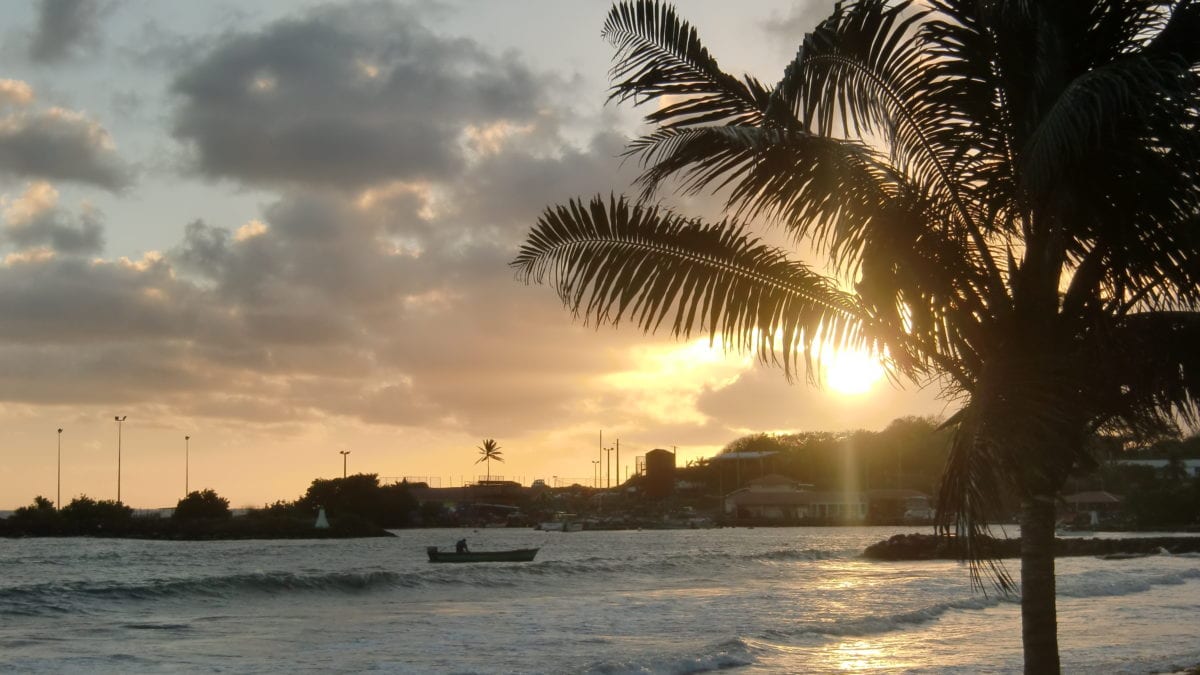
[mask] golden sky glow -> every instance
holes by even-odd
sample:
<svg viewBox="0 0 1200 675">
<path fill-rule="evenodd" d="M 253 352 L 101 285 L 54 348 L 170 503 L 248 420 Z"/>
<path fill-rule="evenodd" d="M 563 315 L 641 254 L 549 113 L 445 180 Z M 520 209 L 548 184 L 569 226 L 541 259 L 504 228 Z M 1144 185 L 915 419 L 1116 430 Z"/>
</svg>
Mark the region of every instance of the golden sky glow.
<svg viewBox="0 0 1200 675">
<path fill-rule="evenodd" d="M 607 442 L 622 441 L 621 474 L 649 449 L 676 447 L 681 462 L 712 454 L 743 433 L 882 427 L 896 416 L 940 412 L 929 392 L 899 392 L 861 355 L 826 353 L 826 387 L 815 389 L 699 336 L 681 342 L 629 326 L 595 328 L 573 321 L 549 288 L 521 285 L 507 265 L 542 209 L 575 196 L 629 193 L 638 168 L 620 158 L 626 140 L 639 129 L 639 110 L 606 103 L 610 48 L 597 34 L 609 5 L 535 0 L 525 3 L 452 2 L 434 9 L 419 3 L 315 4 L 265 0 L 234 16 L 217 3 L 118 3 L 90 18 L 85 41 L 65 44 L 59 59 L 37 62 L 20 43 L 42 27 L 34 3 L 14 4 L 2 20 L 13 42 L 0 74 L 0 141 L 32 153 L 0 156 L 0 511 L 56 494 L 58 428 L 62 428 L 62 496 L 116 497 L 117 415 L 127 415 L 122 438 L 122 498 L 135 507 L 167 506 L 183 495 L 183 437 L 190 434 L 192 487 L 211 487 L 241 506 L 297 497 L 313 478 L 340 475 L 343 449 L 351 470 L 454 484 L 484 475 L 473 463 L 481 438 L 498 439 L 507 462 L 492 472 L 527 483 L 536 478 L 589 482 L 601 429 Z M 772 79 L 793 56 L 797 38 L 829 7 L 772 0 L 734 8 L 719 0 L 688 2 L 688 14 L 726 69 Z M 720 197 L 664 195 L 689 215 L 720 217 Z"/>
<path fill-rule="evenodd" d="M 822 377 L 827 388 L 838 394 L 849 397 L 857 397 L 872 391 L 884 378 L 884 370 L 877 360 L 860 351 L 846 350 L 835 350 L 822 357 Z"/>
</svg>

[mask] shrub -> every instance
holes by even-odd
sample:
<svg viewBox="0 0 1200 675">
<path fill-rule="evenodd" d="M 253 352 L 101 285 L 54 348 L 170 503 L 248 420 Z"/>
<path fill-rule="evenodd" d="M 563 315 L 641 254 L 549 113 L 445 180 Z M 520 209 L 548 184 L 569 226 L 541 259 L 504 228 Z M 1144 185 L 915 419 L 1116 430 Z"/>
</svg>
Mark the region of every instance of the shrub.
<svg viewBox="0 0 1200 675">
<path fill-rule="evenodd" d="M 178 502 L 173 515 L 174 520 L 226 519 L 231 516 L 228 499 L 220 497 L 213 489 L 206 489 L 202 491 L 193 491 Z"/>
<path fill-rule="evenodd" d="M 127 525 L 132 517 L 132 509 L 120 502 L 112 500 L 93 500 L 84 494 L 72 500 L 61 512 L 63 519 L 75 527 L 87 530 L 93 529 Z"/>
</svg>

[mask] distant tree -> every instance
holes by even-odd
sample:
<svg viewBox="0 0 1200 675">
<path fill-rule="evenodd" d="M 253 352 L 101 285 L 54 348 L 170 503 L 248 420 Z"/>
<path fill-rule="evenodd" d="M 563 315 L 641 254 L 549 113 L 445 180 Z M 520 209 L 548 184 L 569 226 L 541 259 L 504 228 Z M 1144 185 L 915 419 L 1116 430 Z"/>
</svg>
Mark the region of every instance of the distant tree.
<svg viewBox="0 0 1200 675">
<path fill-rule="evenodd" d="M 16 509 L 10 518 L 11 524 L 19 526 L 31 532 L 38 533 L 49 532 L 60 522 L 61 518 L 52 501 L 42 496 L 36 496 L 32 505 Z"/>
<path fill-rule="evenodd" d="M 494 459 L 495 461 L 503 462 L 502 453 L 500 447 L 495 440 L 490 438 L 484 440 L 482 445 L 478 447 L 480 455 L 475 464 L 487 461 L 487 480 L 491 481 L 490 472 L 490 461 Z"/>
<path fill-rule="evenodd" d="M 126 525 L 132 517 L 132 508 L 114 500 L 93 500 L 84 494 L 72 500 L 61 512 L 63 519 L 76 527 L 90 530 L 99 527 L 109 527 Z"/>
<path fill-rule="evenodd" d="M 55 511 L 55 506 L 53 501 L 41 495 L 35 497 L 32 506 L 18 508 L 15 513 L 19 514 L 23 512 L 40 512 L 42 513 Z"/>
<path fill-rule="evenodd" d="M 1153 489 L 1136 490 L 1127 496 L 1124 505 L 1125 510 L 1139 528 L 1152 529 L 1196 526 L 1200 521 L 1200 478 L 1196 478 L 1184 483 L 1163 481 Z"/>
<path fill-rule="evenodd" d="M 1186 466 L 1181 455 L 1177 452 L 1174 452 L 1169 456 L 1167 464 L 1163 469 L 1163 477 L 1167 482 L 1175 484 L 1181 484 L 1185 482 L 1189 476 Z"/>
<path fill-rule="evenodd" d="M 343 478 L 314 480 L 303 497 L 295 503 L 294 509 L 314 514 L 318 508 L 324 507 L 330 518 L 352 517 L 361 519 L 380 527 L 402 527 L 408 525 L 411 515 L 417 512 L 418 502 L 412 495 L 406 482 L 380 486 L 377 474 L 356 474 Z"/>
<path fill-rule="evenodd" d="M 202 491 L 193 491 L 178 502 L 173 515 L 174 520 L 225 519 L 231 516 L 228 499 L 220 497 L 213 489 L 206 489 Z"/>
</svg>

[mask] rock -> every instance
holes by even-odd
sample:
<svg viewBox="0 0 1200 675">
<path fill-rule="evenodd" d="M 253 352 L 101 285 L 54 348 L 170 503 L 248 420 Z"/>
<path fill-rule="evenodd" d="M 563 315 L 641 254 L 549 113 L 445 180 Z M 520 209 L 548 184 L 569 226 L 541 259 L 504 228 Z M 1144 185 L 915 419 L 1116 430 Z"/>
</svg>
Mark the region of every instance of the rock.
<svg viewBox="0 0 1200 675">
<path fill-rule="evenodd" d="M 1085 539 L 1081 538 L 1055 539 L 1055 557 L 1082 556 L 1100 556 L 1110 558 L 1160 554 L 1175 554 L 1200 552 L 1200 537 L 1148 537 L 1144 538 L 1109 539 Z M 964 551 L 957 537 L 914 533 L 895 535 L 887 540 L 868 546 L 864 553 L 864 557 L 875 560 L 891 560 L 964 559 Z M 979 541 L 984 557 L 1003 558 L 1016 558 L 1020 556 L 1020 538 L 998 539 L 983 536 Z"/>
</svg>

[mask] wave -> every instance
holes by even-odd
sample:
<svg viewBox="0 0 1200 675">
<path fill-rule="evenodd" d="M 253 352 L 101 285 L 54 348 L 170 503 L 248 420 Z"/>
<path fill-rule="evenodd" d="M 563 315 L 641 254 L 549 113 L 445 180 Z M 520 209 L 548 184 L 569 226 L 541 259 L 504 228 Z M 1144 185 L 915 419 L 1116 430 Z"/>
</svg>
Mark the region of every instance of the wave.
<svg viewBox="0 0 1200 675">
<path fill-rule="evenodd" d="M 772 629 L 763 633 L 761 637 L 768 640 L 791 639 L 814 636 L 851 637 L 874 635 L 908 628 L 914 625 L 935 621 L 948 612 L 960 610 L 982 610 L 1007 602 L 1012 603 L 1019 602 L 1014 598 L 991 595 L 959 599 L 890 615 L 874 615 L 845 620 L 801 623 L 789 628 Z"/>
<path fill-rule="evenodd" d="M 750 646 L 743 640 L 735 638 L 714 645 L 697 655 L 679 655 L 659 658 L 649 661 L 606 661 L 593 664 L 585 668 L 582 672 L 592 675 L 692 675 L 753 665 L 755 660 Z"/>
<path fill-rule="evenodd" d="M 0 590 L 0 614 L 37 614 L 71 611 L 77 600 L 152 600 L 179 597 L 223 598 L 246 593 L 269 594 L 300 591 L 317 591 L 360 592 L 380 587 L 418 585 L 415 581 L 403 575 L 382 571 L 299 574 L 288 572 L 267 572 L 186 579 L 163 579 L 134 583 L 81 581 L 37 584 Z"/>
<path fill-rule="evenodd" d="M 1200 579 L 1200 569 L 1191 568 L 1172 572 L 1166 572 L 1139 576 L 1129 573 L 1110 573 L 1093 571 L 1059 579 L 1057 593 L 1059 597 L 1082 598 L 1121 596 L 1150 591 L 1154 586 L 1173 585 L 1181 585 L 1190 580 Z"/>
</svg>

